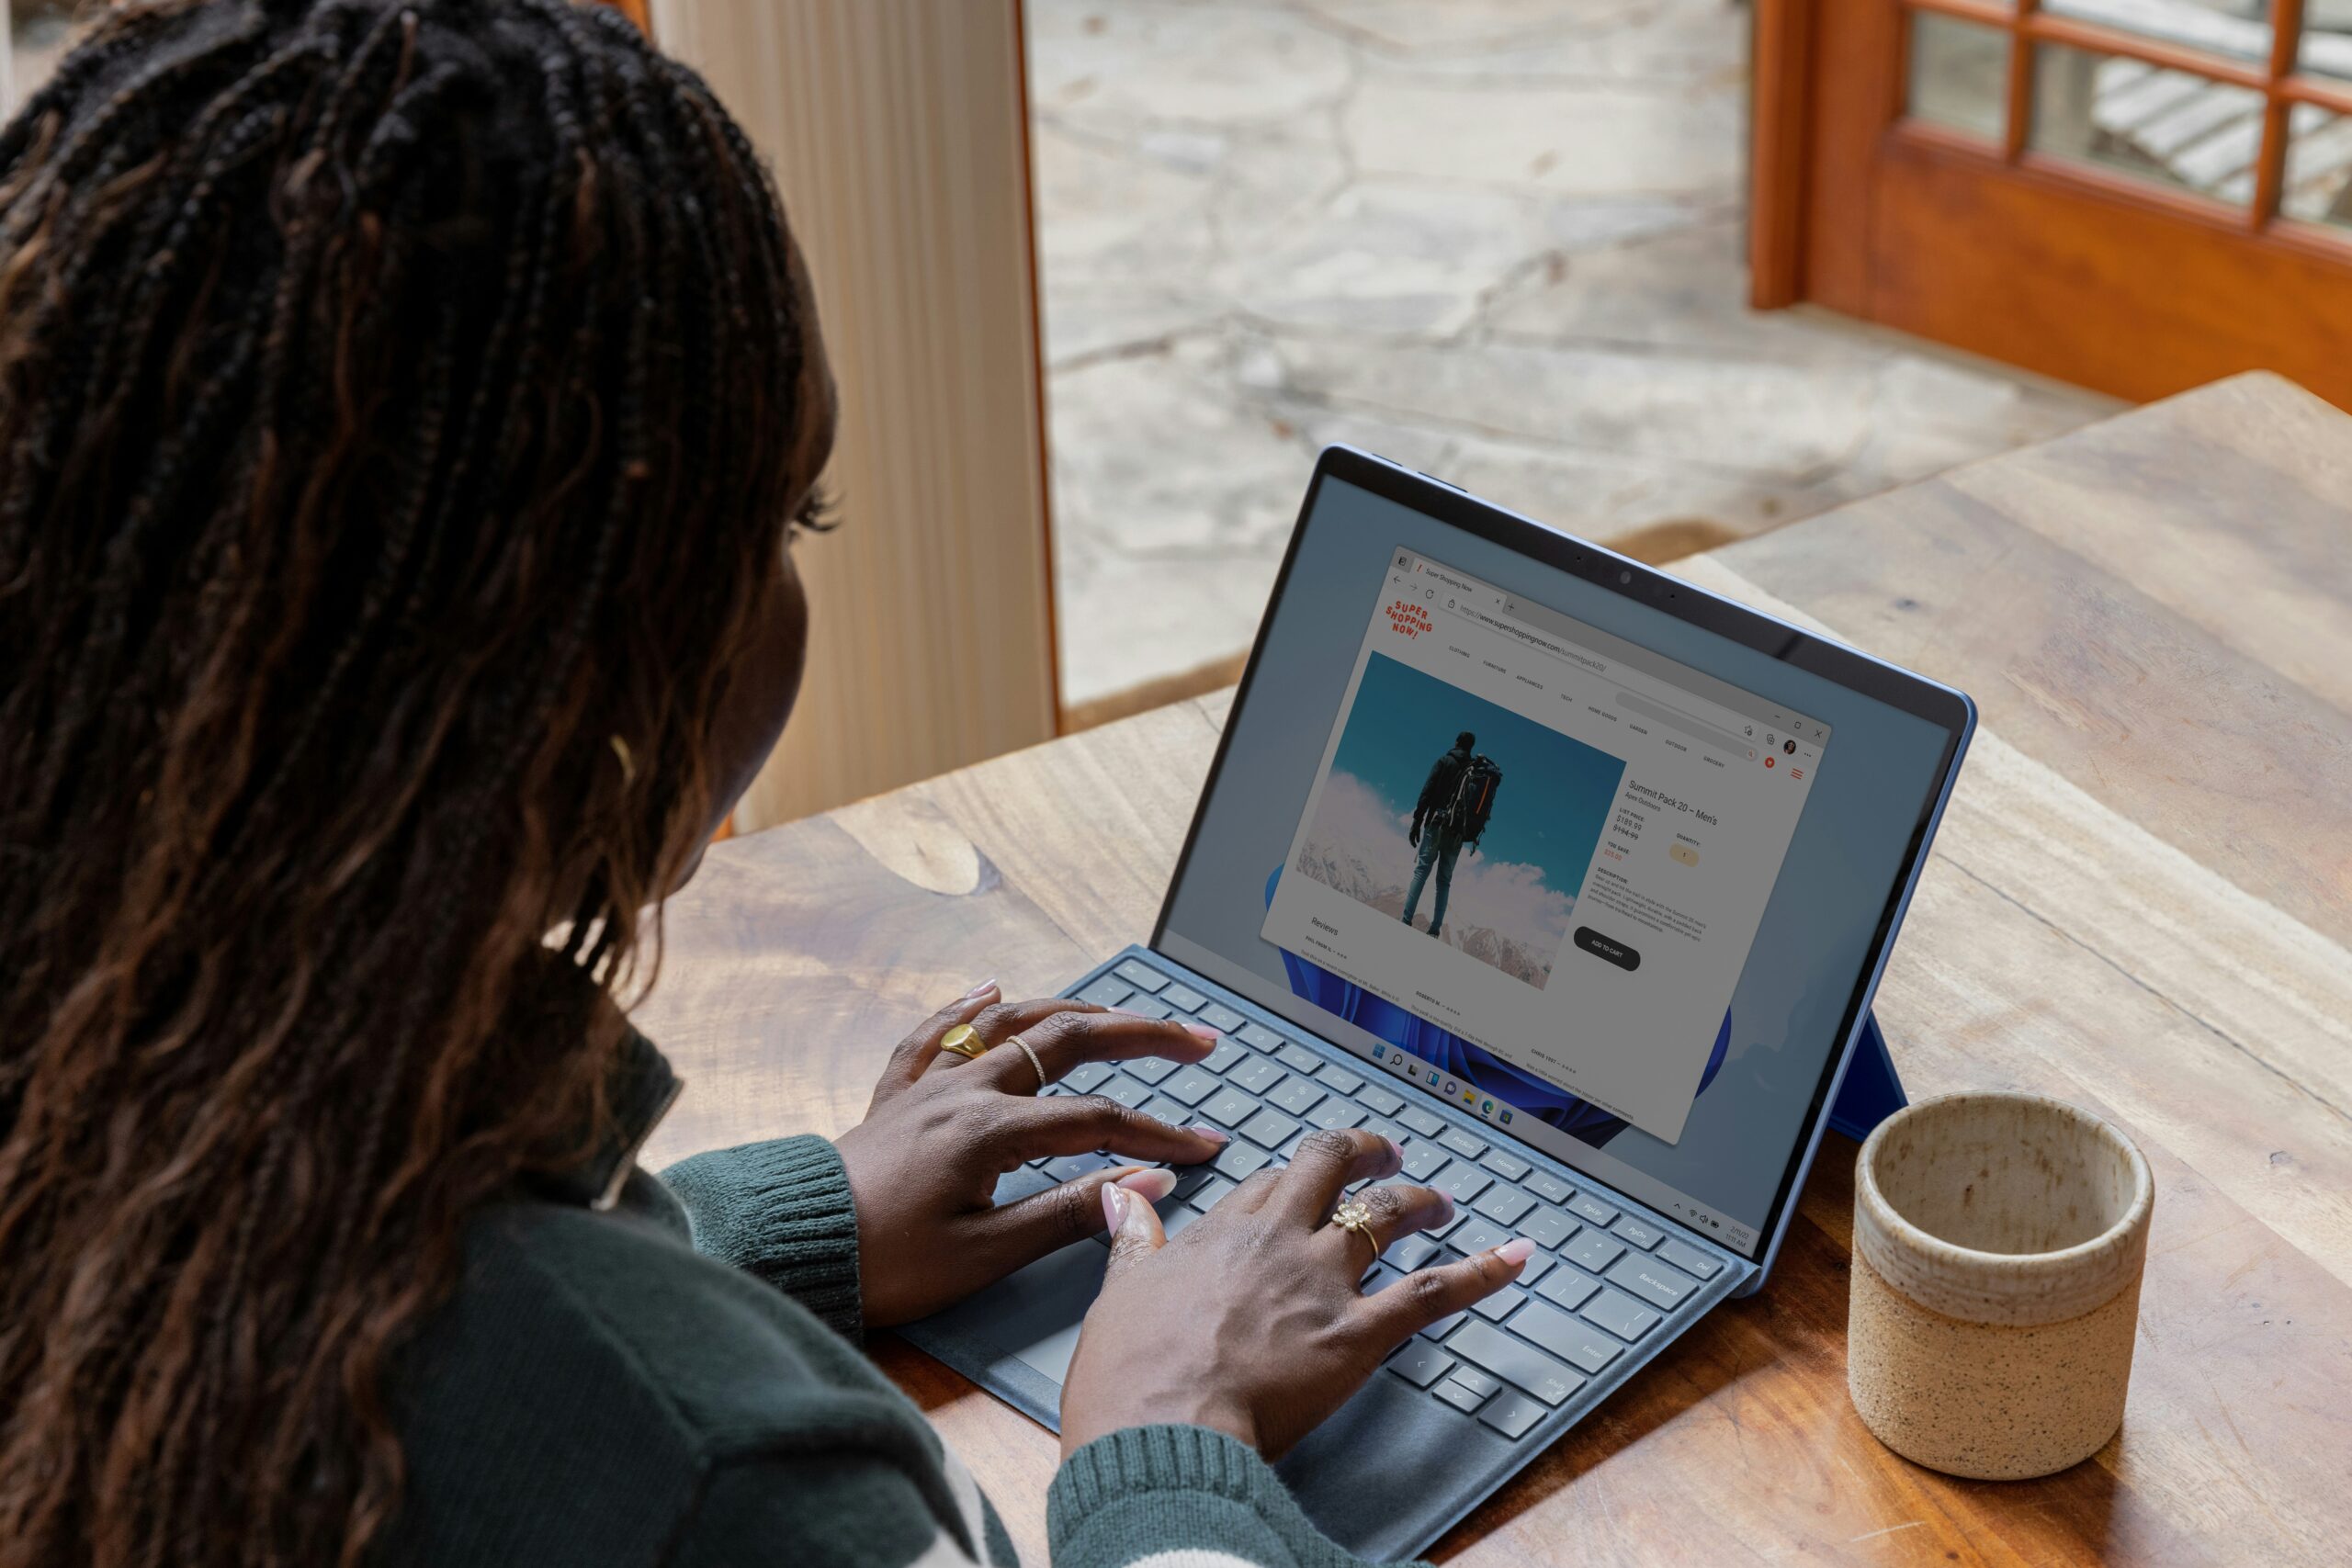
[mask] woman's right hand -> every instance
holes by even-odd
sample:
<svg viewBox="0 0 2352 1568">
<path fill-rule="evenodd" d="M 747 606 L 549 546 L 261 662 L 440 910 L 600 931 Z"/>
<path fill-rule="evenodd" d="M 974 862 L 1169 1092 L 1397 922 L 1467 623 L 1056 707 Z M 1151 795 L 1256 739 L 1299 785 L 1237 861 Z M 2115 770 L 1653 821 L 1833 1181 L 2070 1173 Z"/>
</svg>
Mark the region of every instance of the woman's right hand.
<svg viewBox="0 0 2352 1568">
<path fill-rule="evenodd" d="M 1167 1423 L 1196 1424 L 1227 1432 L 1272 1459 L 1283 1453 L 1358 1390 L 1396 1347 L 1420 1329 L 1516 1280 L 1533 1245 L 1522 1238 L 1451 1265 L 1420 1269 L 1369 1297 L 1359 1287 L 1374 1252 L 1360 1234 L 1328 1223 L 1348 1185 L 1395 1175 L 1403 1157 L 1396 1144 L 1361 1129 L 1314 1134 L 1286 1169 L 1256 1173 L 1170 1243 L 1151 1205 L 1115 1186 L 1102 1189 L 1113 1244 L 1105 1283 L 1085 1321 L 1062 1393 L 1062 1454 L 1125 1427 Z M 1449 1218 L 1453 1201 L 1426 1187 L 1380 1185 L 1361 1191 L 1378 1247 Z"/>
</svg>

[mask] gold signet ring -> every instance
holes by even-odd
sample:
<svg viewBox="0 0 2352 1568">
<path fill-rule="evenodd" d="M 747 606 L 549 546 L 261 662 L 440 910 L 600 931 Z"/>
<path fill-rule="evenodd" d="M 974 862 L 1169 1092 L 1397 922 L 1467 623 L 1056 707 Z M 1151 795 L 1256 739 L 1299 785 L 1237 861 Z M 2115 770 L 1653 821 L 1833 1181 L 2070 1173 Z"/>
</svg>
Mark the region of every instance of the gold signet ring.
<svg viewBox="0 0 2352 1568">
<path fill-rule="evenodd" d="M 942 1040 L 940 1050 L 967 1059 L 977 1059 L 989 1049 L 989 1045 L 970 1024 L 960 1024 L 951 1029 Z"/>
</svg>

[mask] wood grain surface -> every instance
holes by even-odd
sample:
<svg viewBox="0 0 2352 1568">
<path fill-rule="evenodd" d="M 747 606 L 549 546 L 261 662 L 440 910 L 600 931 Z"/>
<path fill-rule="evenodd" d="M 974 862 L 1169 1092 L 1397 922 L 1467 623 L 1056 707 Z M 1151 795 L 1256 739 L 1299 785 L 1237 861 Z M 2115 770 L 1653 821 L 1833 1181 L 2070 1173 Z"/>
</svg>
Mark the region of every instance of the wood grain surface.
<svg viewBox="0 0 2352 1568">
<path fill-rule="evenodd" d="M 2352 420 L 2276 378 L 2245 377 L 1680 564 L 1687 577 L 1968 689 L 1984 722 L 1879 998 L 1879 1012 L 1911 1093 L 2013 1086 L 2060 1096 L 2117 1121 L 2148 1154 L 2159 1189 L 2126 1424 L 2093 1460 L 2039 1483 L 1958 1483 L 1883 1450 L 1852 1412 L 1844 1365 L 1853 1145 L 1834 1137 L 1820 1158 L 1768 1290 L 1718 1310 L 1445 1539 L 1435 1556 L 1464 1562 L 2345 1562 L 2352 1546 Z M 1109 950 L 1147 934 L 1229 699 L 1186 703 L 720 846 L 671 911 L 661 985 L 638 1015 L 689 1082 L 648 1161 L 793 1129 L 833 1133 L 854 1122 L 888 1046 L 930 1009 L 992 974 L 1012 993 L 1048 994 Z M 1029 1561 L 1042 1563 L 1050 1436 L 887 1337 L 873 1348 L 987 1486 Z"/>
</svg>

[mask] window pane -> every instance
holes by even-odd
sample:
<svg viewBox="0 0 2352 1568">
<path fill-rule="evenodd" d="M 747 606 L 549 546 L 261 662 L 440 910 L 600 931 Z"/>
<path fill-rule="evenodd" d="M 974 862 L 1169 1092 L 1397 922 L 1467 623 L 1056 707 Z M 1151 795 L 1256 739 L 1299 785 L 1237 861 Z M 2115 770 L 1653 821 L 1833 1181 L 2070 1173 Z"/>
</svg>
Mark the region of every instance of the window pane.
<svg viewBox="0 0 2352 1568">
<path fill-rule="evenodd" d="M 2335 6 L 2313 6 L 2306 2 L 2300 64 L 2305 72 L 2352 80 L 2352 10 Z"/>
<path fill-rule="evenodd" d="M 2064 46 L 2048 45 L 2037 50 L 2030 145 L 2035 150 L 2083 160 L 2156 183 L 2189 189 L 2237 206 L 2250 202 L 2261 138 L 2263 98 L 2259 92 L 2118 58 L 2100 56 Z"/>
<path fill-rule="evenodd" d="M 1913 12 L 1909 65 L 1908 111 L 1914 118 L 1970 131 L 1991 141 L 2001 141 L 2005 124 L 2008 34 L 2003 29 L 1933 13 Z"/>
<path fill-rule="evenodd" d="M 2045 10 L 2243 61 L 2267 63 L 2271 49 L 2270 0 L 2045 0 Z"/>
<path fill-rule="evenodd" d="M 2352 117 L 2339 116 L 2314 105 L 2297 104 L 2289 111 L 2290 135 L 2280 201 L 2281 211 L 2291 219 L 2352 228 Z"/>
</svg>

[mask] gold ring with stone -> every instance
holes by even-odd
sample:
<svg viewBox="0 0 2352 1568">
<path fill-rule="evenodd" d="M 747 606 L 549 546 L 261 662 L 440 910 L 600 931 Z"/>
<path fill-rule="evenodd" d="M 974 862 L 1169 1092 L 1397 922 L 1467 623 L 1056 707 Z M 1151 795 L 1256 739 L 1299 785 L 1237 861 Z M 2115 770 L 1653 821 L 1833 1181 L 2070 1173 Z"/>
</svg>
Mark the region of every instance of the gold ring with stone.
<svg viewBox="0 0 2352 1568">
<path fill-rule="evenodd" d="M 1381 1251 L 1380 1244 L 1371 1228 L 1372 1211 L 1366 1202 L 1351 1199 L 1340 1204 L 1331 1216 L 1330 1224 L 1360 1235 L 1372 1246 L 1375 1262 Z"/>
<path fill-rule="evenodd" d="M 951 1029 L 941 1041 L 940 1050 L 966 1059 L 977 1060 L 989 1049 L 989 1045 L 970 1024 L 959 1024 Z"/>
</svg>

